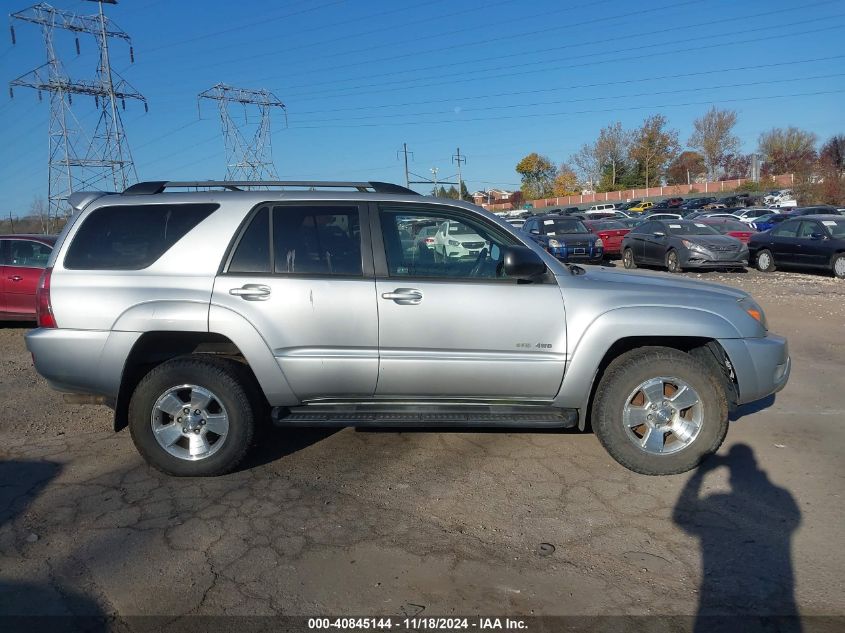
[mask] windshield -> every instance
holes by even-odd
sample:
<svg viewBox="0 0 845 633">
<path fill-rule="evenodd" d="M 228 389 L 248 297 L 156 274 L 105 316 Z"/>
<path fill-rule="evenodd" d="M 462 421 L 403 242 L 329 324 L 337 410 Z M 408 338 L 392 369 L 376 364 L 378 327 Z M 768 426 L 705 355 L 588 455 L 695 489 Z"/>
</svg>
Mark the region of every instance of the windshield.
<svg viewBox="0 0 845 633">
<path fill-rule="evenodd" d="M 718 231 L 705 224 L 687 221 L 668 221 L 663 224 L 668 230 L 669 234 L 682 236 L 693 235 L 719 235 Z"/>
<path fill-rule="evenodd" d="M 601 231 L 606 230 L 622 229 L 626 228 L 621 222 L 615 221 L 603 221 L 592 223 L 590 226 L 595 230 Z"/>
<path fill-rule="evenodd" d="M 741 222 L 728 220 L 729 221 L 714 223 L 710 225 L 714 228 L 723 233 L 730 231 L 748 231 L 749 227 Z"/>
<path fill-rule="evenodd" d="M 450 222 L 449 227 L 449 234 L 470 234 L 474 233 L 474 231 L 461 222 Z"/>
<path fill-rule="evenodd" d="M 581 221 L 574 219 L 546 219 L 541 221 L 540 227 L 543 234 L 550 235 L 555 235 L 573 233 L 589 233 L 586 227 Z"/>
</svg>

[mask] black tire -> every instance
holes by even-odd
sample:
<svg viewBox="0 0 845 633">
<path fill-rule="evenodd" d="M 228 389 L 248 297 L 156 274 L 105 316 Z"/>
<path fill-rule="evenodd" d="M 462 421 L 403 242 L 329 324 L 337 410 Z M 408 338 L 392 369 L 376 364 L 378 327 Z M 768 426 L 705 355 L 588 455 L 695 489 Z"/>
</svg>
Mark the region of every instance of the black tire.
<svg viewBox="0 0 845 633">
<path fill-rule="evenodd" d="M 755 261 L 757 269 L 762 272 L 768 273 L 776 271 L 775 261 L 773 255 L 769 249 L 761 249 L 756 255 Z M 761 257 L 763 261 L 761 263 Z"/>
<path fill-rule="evenodd" d="M 845 279 L 845 253 L 838 253 L 833 256 L 831 262 L 831 268 L 833 273 L 837 278 L 841 279 Z"/>
<path fill-rule="evenodd" d="M 682 473 L 695 467 L 707 456 L 719 449 L 726 435 L 728 424 L 728 404 L 724 390 L 710 368 L 689 354 L 670 348 L 646 346 L 621 355 L 607 367 L 598 385 L 592 409 L 591 423 L 596 436 L 608 452 L 618 463 L 635 472 L 647 475 L 665 475 Z M 698 395 L 702 408 L 702 422 L 697 436 L 687 445 L 676 452 L 665 454 L 650 453 L 635 444 L 623 422 L 623 411 L 628 397 L 642 383 L 654 377 L 670 377 L 682 380 L 692 387 Z"/>
<path fill-rule="evenodd" d="M 670 249 L 666 255 L 665 263 L 667 270 L 671 273 L 677 273 L 684 272 L 680 264 L 680 260 L 676 250 Z"/>
<path fill-rule="evenodd" d="M 637 266 L 632 248 L 625 248 L 622 256 L 623 264 L 624 268 L 629 269 L 636 269 Z"/>
<path fill-rule="evenodd" d="M 216 476 L 230 472 L 240 464 L 251 446 L 257 421 L 264 411 L 264 404 L 257 396 L 254 380 L 244 366 L 232 360 L 198 356 L 172 359 L 155 367 L 140 381 L 131 398 L 129 406 L 128 424 L 132 438 L 139 452 L 151 466 L 167 474 L 177 476 Z M 226 412 L 228 419 L 228 430 L 224 437 L 218 438 L 223 444 L 212 454 L 199 460 L 186 460 L 171 454 L 158 442 L 152 428 L 151 418 L 157 399 L 173 387 L 185 384 L 196 385 L 213 393 Z"/>
</svg>

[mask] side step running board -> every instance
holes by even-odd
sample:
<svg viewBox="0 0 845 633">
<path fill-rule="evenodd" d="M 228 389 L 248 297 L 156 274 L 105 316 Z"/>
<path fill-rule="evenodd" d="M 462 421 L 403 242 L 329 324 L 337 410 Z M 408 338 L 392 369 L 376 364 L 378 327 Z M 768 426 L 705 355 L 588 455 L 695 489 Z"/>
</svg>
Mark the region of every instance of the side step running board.
<svg viewBox="0 0 845 633">
<path fill-rule="evenodd" d="M 291 408 L 278 408 L 273 410 L 273 424 L 280 427 L 467 427 L 485 428 L 502 427 L 519 428 L 573 428 L 577 426 L 578 415 L 576 410 L 541 406 L 481 406 L 477 405 L 451 406 L 418 405 L 413 407 L 401 406 L 357 405 L 347 403 L 343 405 L 314 404 Z"/>
</svg>

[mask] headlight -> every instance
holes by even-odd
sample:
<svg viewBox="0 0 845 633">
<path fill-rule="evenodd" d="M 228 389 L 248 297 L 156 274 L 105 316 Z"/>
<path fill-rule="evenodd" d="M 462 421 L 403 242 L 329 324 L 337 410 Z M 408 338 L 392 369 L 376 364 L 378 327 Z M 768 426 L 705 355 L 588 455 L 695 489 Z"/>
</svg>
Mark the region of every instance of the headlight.
<svg viewBox="0 0 845 633">
<path fill-rule="evenodd" d="M 450 239 L 448 242 L 450 246 L 459 246 L 460 244 L 460 242 L 453 240 Z"/>
<path fill-rule="evenodd" d="M 597 238 L 595 242 L 595 247 L 598 248 L 603 248 L 603 242 L 601 238 Z"/>
<path fill-rule="evenodd" d="M 554 248 L 560 248 L 561 244 L 558 240 L 554 239 L 549 239 L 548 242 L 548 246 Z"/>
<path fill-rule="evenodd" d="M 702 245 L 686 240 L 682 240 L 683 245 L 690 250 L 709 255 L 710 251 Z"/>
</svg>

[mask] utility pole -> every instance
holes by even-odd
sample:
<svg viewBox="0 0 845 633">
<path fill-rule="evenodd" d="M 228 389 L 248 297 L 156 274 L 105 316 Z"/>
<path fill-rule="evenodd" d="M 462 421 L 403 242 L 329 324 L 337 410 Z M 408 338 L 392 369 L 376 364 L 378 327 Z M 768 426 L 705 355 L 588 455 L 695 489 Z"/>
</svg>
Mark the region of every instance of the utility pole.
<svg viewBox="0 0 845 633">
<path fill-rule="evenodd" d="M 407 147 L 407 143 L 403 142 L 403 146 L 402 150 L 397 150 L 397 159 L 400 152 L 404 155 L 404 164 L 405 176 L 406 188 L 410 188 L 409 172 L 408 159 L 408 155 L 411 154 L 413 158 L 413 152 L 409 152 Z"/>
<path fill-rule="evenodd" d="M 99 4 L 99 12 L 94 15 L 81 15 L 40 3 L 10 15 L 12 43 L 16 43 L 14 20 L 41 26 L 47 59 L 46 63 L 10 82 L 10 96 L 14 97 L 14 86 L 36 89 L 40 102 L 43 92 L 50 94 L 50 106 L 48 168 L 48 216 L 70 213 L 65 202 L 72 191 L 106 185 L 119 192 L 138 179 L 117 103 L 124 109 L 127 98 L 142 101 L 147 111 L 147 100 L 111 67 L 109 52 L 109 38 L 123 39 L 129 46 L 130 61 L 135 62 L 130 36 L 105 17 L 102 4 L 116 4 L 118 0 L 88 0 Z M 54 36 L 56 29 L 69 31 L 75 35 L 76 53 L 80 53 L 79 34 L 87 34 L 96 38 L 99 58 L 95 80 L 71 80 L 66 74 L 55 47 Z M 92 135 L 86 134 L 72 108 L 72 99 L 75 94 L 92 96 L 100 115 Z"/>
<path fill-rule="evenodd" d="M 429 170 L 431 171 L 433 175 L 434 191 L 434 195 L 437 196 L 437 185 L 438 187 L 437 177 L 438 167 L 434 167 Z"/>
<path fill-rule="evenodd" d="M 463 200 L 462 194 L 463 186 L 462 173 L 461 164 L 466 162 L 466 157 L 461 155 L 459 146 L 456 153 L 452 158 L 453 162 L 457 164 L 458 175 L 458 200 Z"/>
</svg>

